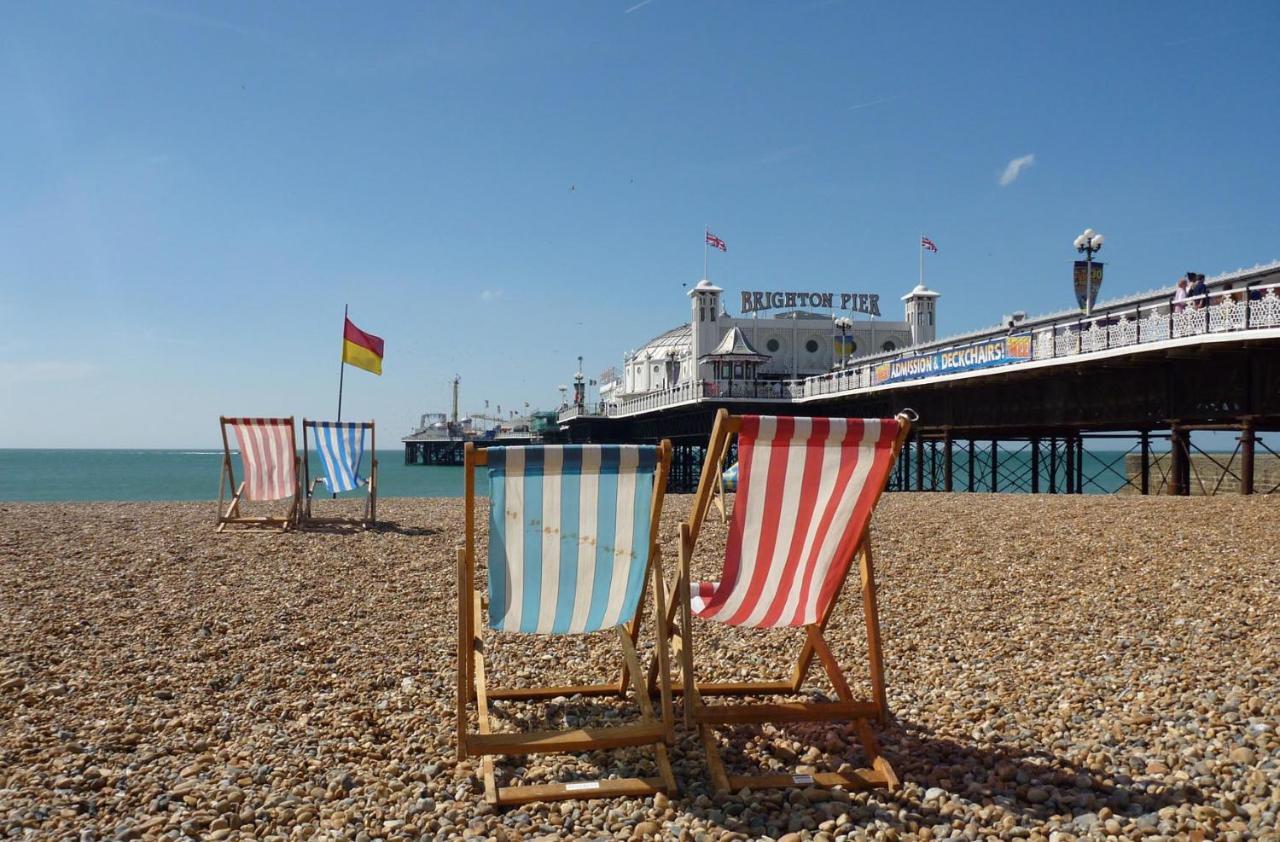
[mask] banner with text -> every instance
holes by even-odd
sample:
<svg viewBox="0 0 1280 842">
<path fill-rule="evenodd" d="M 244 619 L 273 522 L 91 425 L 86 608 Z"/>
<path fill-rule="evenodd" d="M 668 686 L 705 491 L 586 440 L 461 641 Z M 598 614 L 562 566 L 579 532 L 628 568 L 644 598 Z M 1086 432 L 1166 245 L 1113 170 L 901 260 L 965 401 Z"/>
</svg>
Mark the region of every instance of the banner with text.
<svg viewBox="0 0 1280 842">
<path fill-rule="evenodd" d="M 877 385 L 924 377 L 948 374 L 1030 360 L 1032 356 L 1032 338 L 1028 332 L 974 343 L 969 345 L 948 348 L 925 354 L 915 354 L 907 355 L 875 365 L 873 382 Z"/>
</svg>

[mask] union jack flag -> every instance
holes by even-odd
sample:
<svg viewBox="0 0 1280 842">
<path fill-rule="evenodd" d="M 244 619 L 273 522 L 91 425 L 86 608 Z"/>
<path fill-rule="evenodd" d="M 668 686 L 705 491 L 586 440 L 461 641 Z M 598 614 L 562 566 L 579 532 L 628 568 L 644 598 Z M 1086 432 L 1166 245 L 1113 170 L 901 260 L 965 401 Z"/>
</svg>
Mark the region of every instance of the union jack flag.
<svg viewBox="0 0 1280 842">
<path fill-rule="evenodd" d="M 723 252 L 727 252 L 727 246 L 725 241 L 708 231 L 706 233 L 706 244 L 719 249 Z"/>
<path fill-rule="evenodd" d="M 921 243 L 921 248 L 937 253 L 938 251 L 937 247 L 933 241 L 930 238 L 922 236 Z"/>
</svg>

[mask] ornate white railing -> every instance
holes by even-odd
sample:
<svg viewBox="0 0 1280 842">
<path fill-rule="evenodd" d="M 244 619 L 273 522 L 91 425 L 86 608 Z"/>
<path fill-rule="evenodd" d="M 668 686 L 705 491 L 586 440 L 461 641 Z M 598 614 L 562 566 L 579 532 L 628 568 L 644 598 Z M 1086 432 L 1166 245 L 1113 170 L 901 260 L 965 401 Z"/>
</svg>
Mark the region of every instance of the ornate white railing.
<svg viewBox="0 0 1280 842">
<path fill-rule="evenodd" d="M 1165 297 L 1101 309 L 1088 317 L 1068 317 L 1044 323 L 1034 323 L 1014 332 L 1031 335 L 1031 361 L 1072 358 L 1111 350 L 1209 334 L 1219 334 L 1280 327 L 1280 282 L 1232 289 L 1221 289 L 1176 305 Z M 796 381 L 690 381 L 671 389 L 608 402 L 592 413 L 571 406 L 559 414 L 561 422 L 586 415 L 627 416 L 680 404 L 702 401 L 793 401 L 867 389 L 876 385 L 875 367 L 912 354 L 941 351 L 1008 335 L 1000 330 L 949 345 L 944 344 L 863 359 L 856 366 Z M 1008 363 L 1028 362 L 1025 358 Z"/>
</svg>

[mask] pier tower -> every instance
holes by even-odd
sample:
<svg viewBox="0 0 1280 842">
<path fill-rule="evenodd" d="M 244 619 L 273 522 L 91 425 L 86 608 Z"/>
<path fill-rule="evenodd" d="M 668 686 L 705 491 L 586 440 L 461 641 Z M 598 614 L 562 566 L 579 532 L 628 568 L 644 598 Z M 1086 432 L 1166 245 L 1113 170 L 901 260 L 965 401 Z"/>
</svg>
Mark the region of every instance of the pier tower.
<svg viewBox="0 0 1280 842">
<path fill-rule="evenodd" d="M 936 300 L 940 294 L 927 288 L 922 282 L 901 299 L 905 302 L 905 320 L 910 328 L 912 346 L 933 341 L 936 337 Z"/>
<path fill-rule="evenodd" d="M 712 378 L 712 364 L 702 362 L 703 358 L 714 351 L 721 338 L 720 319 L 721 303 L 720 296 L 723 290 L 704 278 L 688 294 L 691 300 L 692 356 L 691 365 L 695 373 L 695 379 L 704 380 Z"/>
</svg>

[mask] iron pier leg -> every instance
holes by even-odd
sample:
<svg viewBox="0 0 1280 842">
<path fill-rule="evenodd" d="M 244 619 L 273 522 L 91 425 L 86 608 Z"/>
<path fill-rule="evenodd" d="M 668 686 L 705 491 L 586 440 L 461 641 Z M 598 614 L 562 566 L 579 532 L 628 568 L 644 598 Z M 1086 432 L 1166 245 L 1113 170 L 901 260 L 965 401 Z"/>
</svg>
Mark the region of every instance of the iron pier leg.
<svg viewBox="0 0 1280 842">
<path fill-rule="evenodd" d="M 1254 494 L 1255 432 L 1253 419 L 1247 419 L 1243 422 L 1240 440 L 1241 444 L 1241 493 L 1245 495 Z"/>
<path fill-rule="evenodd" d="M 951 432 L 949 429 L 944 432 L 944 490 L 947 492 L 953 492 L 953 441 Z"/>
<path fill-rule="evenodd" d="M 1040 450 L 1040 441 L 1038 437 L 1031 437 L 1031 493 L 1035 494 L 1039 492 Z"/>
<path fill-rule="evenodd" d="M 1141 435 L 1140 448 L 1140 491 L 1143 496 L 1149 495 L 1150 487 L 1150 432 L 1144 430 Z"/>
<path fill-rule="evenodd" d="M 1187 457 L 1184 442 L 1185 432 L 1175 425 L 1170 429 L 1170 469 L 1168 487 L 1168 494 L 1178 496 L 1184 494 L 1182 478 Z"/>
<path fill-rule="evenodd" d="M 1069 434 L 1065 439 L 1065 457 L 1066 479 L 1066 493 L 1069 495 L 1075 493 L 1074 488 L 1075 473 L 1074 458 L 1075 451 L 1074 446 L 1074 442 Z"/>
<path fill-rule="evenodd" d="M 968 448 L 967 491 L 971 493 L 975 492 L 975 479 L 974 475 L 975 463 L 975 445 L 974 441 L 971 437 L 968 441 Z"/>
<path fill-rule="evenodd" d="M 938 474 L 937 469 L 938 443 L 936 439 L 930 441 L 930 447 L 929 490 L 934 491 L 938 490 L 938 484 L 937 480 Z"/>
<path fill-rule="evenodd" d="M 1076 447 L 1077 451 L 1076 466 L 1077 475 L 1076 478 L 1076 494 L 1083 494 L 1084 476 L 1084 447 L 1082 434 L 1077 434 L 1076 439 Z"/>
<path fill-rule="evenodd" d="M 991 492 L 994 493 L 998 491 L 998 440 L 993 439 L 991 443 L 991 451 L 990 464 L 991 470 Z"/>
<path fill-rule="evenodd" d="M 1049 442 L 1049 455 L 1050 459 L 1049 472 L 1049 494 L 1057 494 L 1057 472 L 1058 462 L 1057 437 L 1050 437 Z"/>
<path fill-rule="evenodd" d="M 917 434 L 916 441 L 916 491 L 924 491 L 924 441 L 922 435 Z"/>
</svg>

